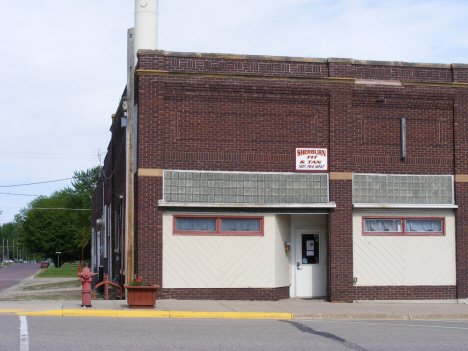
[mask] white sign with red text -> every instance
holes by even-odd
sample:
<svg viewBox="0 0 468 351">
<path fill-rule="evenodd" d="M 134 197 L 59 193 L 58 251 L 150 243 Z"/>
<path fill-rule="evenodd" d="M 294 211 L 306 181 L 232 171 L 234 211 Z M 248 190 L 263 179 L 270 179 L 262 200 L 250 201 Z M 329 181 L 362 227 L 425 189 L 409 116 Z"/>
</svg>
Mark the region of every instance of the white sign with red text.
<svg viewBox="0 0 468 351">
<path fill-rule="evenodd" d="M 296 164 L 295 169 L 296 171 L 313 172 L 328 172 L 329 168 L 328 167 L 328 148 L 295 148 L 295 154 Z"/>
</svg>

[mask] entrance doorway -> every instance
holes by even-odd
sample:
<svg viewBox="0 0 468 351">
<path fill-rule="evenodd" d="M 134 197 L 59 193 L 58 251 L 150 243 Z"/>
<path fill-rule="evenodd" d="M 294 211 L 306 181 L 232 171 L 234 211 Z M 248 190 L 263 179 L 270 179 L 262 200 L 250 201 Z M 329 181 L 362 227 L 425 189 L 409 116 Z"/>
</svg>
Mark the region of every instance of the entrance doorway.
<svg viewBox="0 0 468 351">
<path fill-rule="evenodd" d="M 327 256 L 325 232 L 324 228 L 302 228 L 295 231 L 294 260 L 292 263 L 295 267 L 295 297 L 326 297 L 327 273 Z"/>
</svg>

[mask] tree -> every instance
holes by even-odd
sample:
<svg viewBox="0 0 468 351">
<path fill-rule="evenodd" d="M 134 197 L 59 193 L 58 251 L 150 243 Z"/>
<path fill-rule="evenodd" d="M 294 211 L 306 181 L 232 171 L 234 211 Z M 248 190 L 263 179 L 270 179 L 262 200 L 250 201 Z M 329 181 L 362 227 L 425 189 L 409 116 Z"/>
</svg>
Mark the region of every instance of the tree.
<svg viewBox="0 0 468 351">
<path fill-rule="evenodd" d="M 0 228 L 0 245 L 7 244 L 8 242 L 9 249 L 8 247 L 2 252 L 0 249 L 0 259 L 3 253 L 8 257 L 12 258 L 16 256 L 12 249 L 13 241 L 18 242 L 19 233 L 18 232 L 18 224 L 15 222 L 9 222 L 3 224 Z"/>
<path fill-rule="evenodd" d="M 49 197 L 39 197 L 30 202 L 27 208 L 20 211 L 15 220 L 20 227 L 20 241 L 29 251 L 39 253 L 46 258 L 52 258 L 57 268 L 58 264 L 56 252 L 60 252 L 60 263 L 80 259 L 83 236 L 83 230 L 85 230 L 85 249 L 86 257 L 90 257 L 91 219 L 91 197 L 93 193 L 94 185 L 100 177 L 101 167 L 95 167 L 86 171 L 75 172 L 72 186 L 55 192 Z"/>
</svg>

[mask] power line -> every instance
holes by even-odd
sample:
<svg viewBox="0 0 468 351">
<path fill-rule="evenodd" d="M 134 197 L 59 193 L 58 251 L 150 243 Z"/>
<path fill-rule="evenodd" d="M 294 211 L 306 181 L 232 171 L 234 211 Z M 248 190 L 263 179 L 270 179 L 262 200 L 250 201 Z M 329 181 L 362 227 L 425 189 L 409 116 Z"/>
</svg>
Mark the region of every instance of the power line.
<svg viewBox="0 0 468 351">
<path fill-rule="evenodd" d="M 38 152 L 0 152 L 0 156 L 3 157 L 27 158 L 37 158 L 70 159 L 91 159 L 95 158 L 95 154 L 87 154 L 65 153 L 54 153 L 48 152 L 50 153 Z"/>
<path fill-rule="evenodd" d="M 22 184 L 10 185 L 0 185 L 0 187 L 12 187 L 23 186 L 32 185 L 48 183 L 63 181 L 67 180 L 76 179 L 73 177 L 69 178 L 67 178 L 56 180 L 45 181 L 41 182 L 29 183 Z M 35 196 L 37 196 L 36 194 Z"/>
<path fill-rule="evenodd" d="M 0 192 L 0 195 L 8 195 L 23 196 L 33 196 L 35 197 L 42 196 L 44 195 L 39 195 L 25 194 L 9 193 Z"/>
<path fill-rule="evenodd" d="M 113 175 L 117 167 L 118 163 L 120 159 L 121 153 L 125 144 L 126 143 L 121 143 L 121 145 L 118 156 L 117 155 L 117 160 L 115 161 L 115 165 L 113 170 L 112 171 L 111 175 L 108 178 L 105 174 L 104 167 L 102 168 L 101 175 L 102 173 L 105 179 L 106 180 L 110 179 Z"/>
<path fill-rule="evenodd" d="M 62 210 L 79 211 L 90 211 L 93 209 L 81 209 L 65 208 L 32 208 L 29 210 Z"/>
</svg>

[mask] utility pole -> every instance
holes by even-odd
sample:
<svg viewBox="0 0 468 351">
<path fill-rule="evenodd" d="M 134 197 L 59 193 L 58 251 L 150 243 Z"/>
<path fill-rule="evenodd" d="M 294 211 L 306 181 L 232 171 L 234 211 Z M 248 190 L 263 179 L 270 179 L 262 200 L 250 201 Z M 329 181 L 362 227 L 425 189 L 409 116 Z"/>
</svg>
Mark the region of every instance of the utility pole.
<svg viewBox="0 0 468 351">
<path fill-rule="evenodd" d="M 125 246 L 126 250 L 125 259 L 126 264 L 124 273 L 126 278 L 126 284 L 134 279 L 134 171 L 135 160 L 134 149 L 134 122 L 134 114 L 135 110 L 134 101 L 134 66 L 135 62 L 134 43 L 134 28 L 128 29 L 127 46 L 127 115 L 126 138 L 126 217 Z"/>
</svg>

